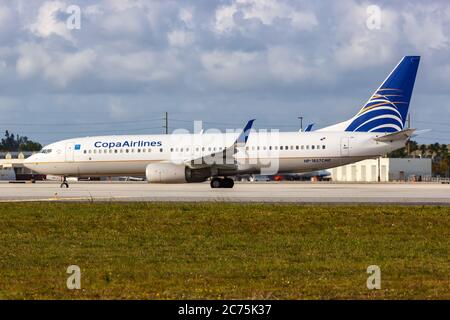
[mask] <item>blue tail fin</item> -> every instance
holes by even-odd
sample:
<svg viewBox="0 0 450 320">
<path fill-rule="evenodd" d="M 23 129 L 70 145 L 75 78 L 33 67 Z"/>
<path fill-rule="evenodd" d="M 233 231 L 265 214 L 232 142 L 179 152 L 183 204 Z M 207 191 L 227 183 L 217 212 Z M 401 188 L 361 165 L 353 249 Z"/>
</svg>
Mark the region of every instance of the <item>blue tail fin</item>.
<svg viewBox="0 0 450 320">
<path fill-rule="evenodd" d="M 376 132 L 395 132 L 403 130 L 408 112 L 411 97 L 420 59 L 420 56 L 405 56 L 371 97 L 358 114 L 349 121 L 345 131 Z"/>
</svg>

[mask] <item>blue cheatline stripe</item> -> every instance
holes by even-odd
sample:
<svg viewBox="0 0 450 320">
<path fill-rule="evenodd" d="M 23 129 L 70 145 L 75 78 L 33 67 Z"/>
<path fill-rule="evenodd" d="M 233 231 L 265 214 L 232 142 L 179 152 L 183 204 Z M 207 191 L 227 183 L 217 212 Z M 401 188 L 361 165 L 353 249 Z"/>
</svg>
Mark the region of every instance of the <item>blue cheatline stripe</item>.
<svg viewBox="0 0 450 320">
<path fill-rule="evenodd" d="M 359 126 L 365 122 L 377 116 L 384 115 L 393 115 L 399 117 L 400 117 L 398 113 L 393 110 L 385 109 L 380 110 L 380 109 L 375 108 L 359 116 L 347 127 L 346 131 L 353 131 Z"/>
<path fill-rule="evenodd" d="M 390 118 L 382 118 L 380 119 L 376 119 L 367 123 L 355 130 L 353 131 L 364 132 L 368 132 L 372 129 L 381 125 L 390 124 L 392 124 L 400 127 L 400 128 L 404 127 L 402 125 L 398 120 Z"/>
</svg>

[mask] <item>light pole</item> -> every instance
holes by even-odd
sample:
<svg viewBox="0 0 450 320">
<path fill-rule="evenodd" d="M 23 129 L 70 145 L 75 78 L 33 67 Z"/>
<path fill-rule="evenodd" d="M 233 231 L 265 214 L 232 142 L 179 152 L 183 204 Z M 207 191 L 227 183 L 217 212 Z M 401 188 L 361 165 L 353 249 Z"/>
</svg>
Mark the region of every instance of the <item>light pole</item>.
<svg viewBox="0 0 450 320">
<path fill-rule="evenodd" d="M 165 112 L 165 116 L 164 121 L 165 119 L 165 125 L 162 127 L 165 128 L 165 134 L 168 134 L 169 127 L 168 122 L 168 112 Z"/>
</svg>

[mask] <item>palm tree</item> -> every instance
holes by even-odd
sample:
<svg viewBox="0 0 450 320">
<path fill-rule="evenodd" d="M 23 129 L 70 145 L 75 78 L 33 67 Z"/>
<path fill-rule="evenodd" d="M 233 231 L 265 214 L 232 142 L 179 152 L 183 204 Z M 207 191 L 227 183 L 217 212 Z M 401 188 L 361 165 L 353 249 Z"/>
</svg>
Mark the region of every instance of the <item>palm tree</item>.
<svg viewBox="0 0 450 320">
<path fill-rule="evenodd" d="M 421 157 L 425 157 L 425 156 L 427 152 L 427 146 L 425 144 L 421 144 L 420 147 Z"/>
<path fill-rule="evenodd" d="M 447 157 L 449 152 L 448 151 L 448 146 L 445 144 L 441 144 L 440 147 L 439 151 L 441 158 L 445 158 Z"/>
<path fill-rule="evenodd" d="M 440 148 L 440 144 L 438 143 L 433 143 L 435 144 L 430 144 L 428 147 L 428 151 L 430 154 L 432 159 L 434 159 L 438 154 Z"/>
</svg>

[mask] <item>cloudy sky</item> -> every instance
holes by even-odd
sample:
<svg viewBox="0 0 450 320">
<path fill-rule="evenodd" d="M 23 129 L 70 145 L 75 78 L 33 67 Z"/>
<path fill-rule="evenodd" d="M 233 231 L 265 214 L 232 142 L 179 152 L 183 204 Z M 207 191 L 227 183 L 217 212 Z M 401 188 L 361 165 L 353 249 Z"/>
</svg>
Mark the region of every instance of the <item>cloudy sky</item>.
<svg viewBox="0 0 450 320">
<path fill-rule="evenodd" d="M 241 127 L 248 118 L 257 118 L 257 127 L 299 130 L 299 115 L 320 127 L 348 119 L 360 108 L 403 55 L 421 55 L 422 59 L 411 104 L 412 123 L 414 127 L 434 129 L 418 141 L 450 143 L 450 5 L 447 1 L 316 1 L 260 0 L 185 0 L 181 1 L 119 0 L 92 1 L 60 0 L 56 1 L 0 0 L 0 130 L 9 129 L 45 143 L 74 136 L 131 133 L 161 133 L 163 113 L 168 110 L 171 130 L 181 127 L 192 129 L 192 120 L 204 120 L 204 127 L 229 128 Z M 76 22 L 67 11 L 72 4 L 80 7 L 80 29 L 66 27 Z"/>
</svg>

